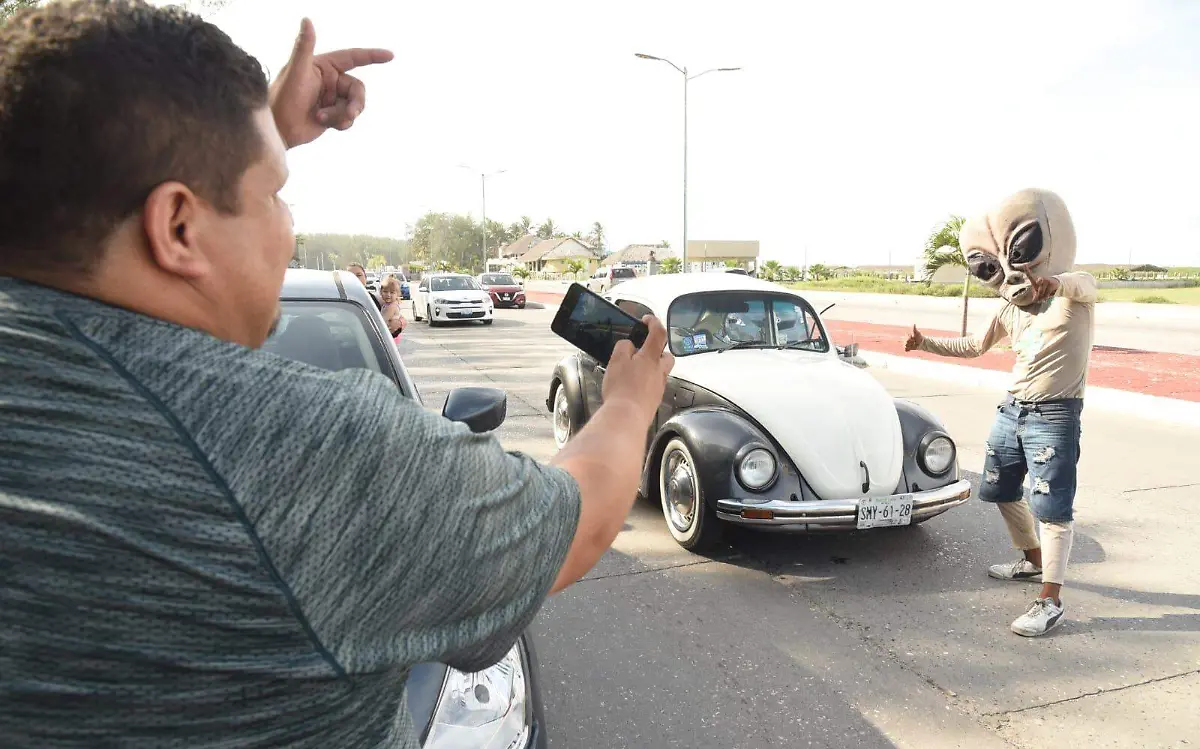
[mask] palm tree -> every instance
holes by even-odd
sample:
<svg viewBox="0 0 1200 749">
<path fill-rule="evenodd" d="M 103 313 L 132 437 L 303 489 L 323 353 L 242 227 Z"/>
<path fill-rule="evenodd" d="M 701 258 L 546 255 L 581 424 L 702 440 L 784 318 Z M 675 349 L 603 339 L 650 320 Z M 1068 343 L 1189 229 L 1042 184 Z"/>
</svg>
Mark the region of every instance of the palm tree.
<svg viewBox="0 0 1200 749">
<path fill-rule="evenodd" d="M 818 281 L 824 280 L 830 277 L 831 271 L 827 266 L 821 263 L 816 263 L 808 267 L 808 273 L 811 280 Z"/>
<path fill-rule="evenodd" d="M 782 271 L 782 265 L 777 261 L 771 260 L 765 262 L 762 267 L 762 275 L 765 280 L 774 281 L 779 279 Z"/>
<path fill-rule="evenodd" d="M 942 267 L 953 266 L 969 269 L 959 244 L 959 235 L 965 220 L 962 216 L 952 215 L 946 221 L 935 227 L 926 241 L 923 252 L 923 265 L 927 284 L 931 283 L 935 273 Z M 964 276 L 961 330 L 961 335 L 967 336 L 969 292 L 971 275 L 968 269 Z"/>
<path fill-rule="evenodd" d="M 523 265 L 520 265 L 513 268 L 512 275 L 524 282 L 531 274 L 527 266 Z"/>
<path fill-rule="evenodd" d="M 570 236 L 578 240 L 583 240 L 583 236 L 582 231 L 576 229 Z"/>
<path fill-rule="evenodd" d="M 797 266 L 793 265 L 789 265 L 782 269 L 784 277 L 788 282 L 796 282 L 800 280 L 802 275 L 801 269 Z"/>
<path fill-rule="evenodd" d="M 536 232 L 538 237 L 545 239 L 553 238 L 559 232 L 558 228 L 551 218 L 547 218 L 546 221 L 539 225 Z"/>
<path fill-rule="evenodd" d="M 604 228 L 600 222 L 594 222 L 589 234 L 589 239 L 594 247 L 601 256 L 603 254 L 605 235 Z"/>
<path fill-rule="evenodd" d="M 577 279 L 580 272 L 584 270 L 587 266 L 586 262 L 578 259 L 571 259 L 566 262 L 566 270 L 571 273 L 574 278 Z"/>
<path fill-rule="evenodd" d="M 532 218 L 524 214 L 517 223 L 520 228 L 520 236 L 524 236 L 530 234 L 532 229 L 533 223 Z"/>
<path fill-rule="evenodd" d="M 675 257 L 669 257 L 662 260 L 658 263 L 658 271 L 664 274 L 673 274 L 681 272 L 681 262 L 679 258 Z"/>
</svg>

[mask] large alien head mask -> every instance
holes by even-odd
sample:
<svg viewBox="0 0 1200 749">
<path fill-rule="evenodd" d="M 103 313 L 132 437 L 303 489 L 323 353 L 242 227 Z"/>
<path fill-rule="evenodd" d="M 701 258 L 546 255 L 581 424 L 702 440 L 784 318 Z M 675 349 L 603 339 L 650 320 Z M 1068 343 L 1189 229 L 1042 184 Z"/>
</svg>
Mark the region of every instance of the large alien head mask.
<svg viewBox="0 0 1200 749">
<path fill-rule="evenodd" d="M 960 233 L 960 247 L 972 275 L 1017 306 L 1030 305 L 1033 297 L 1029 276 L 1049 277 L 1070 270 L 1075 262 L 1076 240 L 1073 224 L 1064 202 L 1059 196 L 1046 190 L 1027 189 L 1010 196 L 985 215 L 967 220 Z"/>
</svg>

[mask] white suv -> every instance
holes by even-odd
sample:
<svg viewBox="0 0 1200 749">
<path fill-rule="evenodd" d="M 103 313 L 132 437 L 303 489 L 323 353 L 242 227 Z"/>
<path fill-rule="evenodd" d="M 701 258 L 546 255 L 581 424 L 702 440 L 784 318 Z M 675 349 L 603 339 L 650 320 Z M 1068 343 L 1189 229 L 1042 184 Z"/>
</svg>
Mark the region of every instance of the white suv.
<svg viewBox="0 0 1200 749">
<path fill-rule="evenodd" d="M 614 286 L 624 281 L 635 278 L 636 274 L 632 268 L 617 266 L 606 266 L 598 269 L 584 284 L 588 289 L 602 294 L 608 291 Z"/>
</svg>

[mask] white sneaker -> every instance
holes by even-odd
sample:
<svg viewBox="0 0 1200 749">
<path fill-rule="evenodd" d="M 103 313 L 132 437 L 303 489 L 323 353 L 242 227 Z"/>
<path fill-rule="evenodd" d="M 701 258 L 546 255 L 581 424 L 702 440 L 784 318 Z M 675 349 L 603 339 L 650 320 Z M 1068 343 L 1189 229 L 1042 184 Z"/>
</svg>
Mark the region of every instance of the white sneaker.
<svg viewBox="0 0 1200 749">
<path fill-rule="evenodd" d="M 1045 634 L 1060 624 L 1065 611 L 1065 605 L 1056 605 L 1052 598 L 1040 598 L 1035 600 L 1026 613 L 1016 619 L 1011 626 L 1011 630 L 1016 634 L 1027 637 L 1035 637 Z"/>
<path fill-rule="evenodd" d="M 1033 580 L 1041 576 L 1043 569 L 1022 558 L 1010 563 L 992 565 L 987 572 L 989 576 L 996 579 L 1012 581 L 1018 581 Z"/>
</svg>

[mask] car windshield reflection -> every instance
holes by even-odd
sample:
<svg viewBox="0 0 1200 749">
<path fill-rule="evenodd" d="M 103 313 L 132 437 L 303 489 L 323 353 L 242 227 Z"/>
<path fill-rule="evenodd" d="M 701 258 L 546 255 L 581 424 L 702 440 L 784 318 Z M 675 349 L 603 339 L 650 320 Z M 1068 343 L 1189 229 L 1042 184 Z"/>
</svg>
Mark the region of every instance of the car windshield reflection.
<svg viewBox="0 0 1200 749">
<path fill-rule="evenodd" d="M 431 279 L 431 291 L 436 292 L 476 290 L 479 288 L 473 278 L 467 277 L 442 277 Z"/>
<path fill-rule="evenodd" d="M 331 371 L 359 368 L 391 376 L 386 366 L 386 357 L 376 337 L 370 334 L 371 327 L 363 311 L 353 304 L 344 302 L 314 302 L 282 301 L 280 319 L 274 332 L 263 345 L 263 349 L 278 355 Z"/>
<path fill-rule="evenodd" d="M 693 294 L 681 297 L 672 304 L 668 312 L 669 346 L 675 356 L 685 356 L 709 352 L 748 348 L 784 348 L 826 353 L 830 348 L 827 336 L 813 308 L 804 299 L 778 294 L 721 291 Z"/>
</svg>

